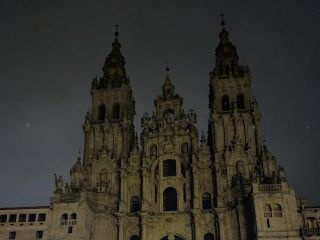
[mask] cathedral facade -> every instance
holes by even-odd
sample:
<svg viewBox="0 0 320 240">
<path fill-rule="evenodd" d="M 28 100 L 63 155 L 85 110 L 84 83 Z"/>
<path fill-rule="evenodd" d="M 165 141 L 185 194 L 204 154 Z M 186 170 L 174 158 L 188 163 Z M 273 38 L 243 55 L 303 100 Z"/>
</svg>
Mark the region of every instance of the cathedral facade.
<svg viewBox="0 0 320 240">
<path fill-rule="evenodd" d="M 239 66 L 236 48 L 229 39 L 229 34 L 222 23 L 222 29 L 219 35 L 220 41 L 215 51 L 216 59 L 214 68 L 210 74 L 209 93 L 209 120 L 207 135 L 199 134 L 196 127 L 197 115 L 192 109 L 186 111 L 183 107 L 183 98 L 177 94 L 173 83 L 168 74 L 162 86 L 160 95 L 154 99 L 154 113 L 145 113 L 141 119 L 142 132 L 139 139 L 136 133 L 134 124 L 135 110 L 135 103 L 129 79 L 126 74 L 125 60 L 120 51 L 121 45 L 116 31 L 111 53 L 107 56 L 103 69 L 103 76 L 93 79 L 90 92 L 92 97 L 91 110 L 86 114 L 83 126 L 85 139 L 83 157 L 79 157 L 70 170 L 70 182 L 65 183 L 60 175 L 55 178 L 56 189 L 50 201 L 50 206 L 22 208 L 0 208 L 0 239 L 97 240 L 244 240 L 263 239 L 267 240 L 284 239 L 320 239 L 320 208 L 307 206 L 305 201 L 297 198 L 293 189 L 288 183 L 282 166 L 277 165 L 275 158 L 262 141 L 261 122 L 261 111 L 251 91 L 251 78 L 249 66 Z"/>
</svg>

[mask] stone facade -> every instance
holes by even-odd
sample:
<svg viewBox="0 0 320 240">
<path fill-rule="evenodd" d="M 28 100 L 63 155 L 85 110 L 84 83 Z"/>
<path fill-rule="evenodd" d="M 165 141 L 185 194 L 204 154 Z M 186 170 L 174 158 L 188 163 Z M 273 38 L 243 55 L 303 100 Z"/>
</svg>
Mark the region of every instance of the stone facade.
<svg viewBox="0 0 320 240">
<path fill-rule="evenodd" d="M 79 157 L 70 171 L 71 181 L 65 184 L 61 176 L 55 178 L 56 189 L 50 203 L 50 207 L 29 209 L 0 209 L 0 239 L 103 240 L 208 240 L 218 239 L 225 240 L 263 239 L 267 240 L 280 239 L 320 239 L 320 209 L 306 206 L 305 201 L 298 199 L 286 180 L 283 167 L 278 165 L 274 157 L 263 143 L 261 129 L 261 113 L 257 102 L 251 92 L 251 77 L 249 67 L 239 65 L 236 49 L 229 39 L 229 34 L 223 26 L 220 35 L 220 41 L 216 51 L 216 64 L 210 75 L 209 94 L 209 114 L 208 135 L 199 136 L 196 126 L 197 116 L 193 109 L 186 111 L 183 107 L 183 99 L 175 92 L 175 87 L 168 74 L 162 86 L 161 93 L 154 101 L 154 110 L 152 114 L 145 113 L 141 120 L 142 133 L 139 140 L 134 127 L 135 105 L 129 79 L 126 74 L 125 60 L 120 51 L 121 47 L 117 32 L 112 46 L 112 50 L 105 62 L 102 77 L 93 79 L 91 87 L 92 105 L 91 109 L 86 115 L 83 127 L 85 137 L 83 159 Z M 39 223 L 14 221 L 10 216 L 14 214 L 23 215 L 23 212 L 46 213 L 46 220 Z"/>
</svg>

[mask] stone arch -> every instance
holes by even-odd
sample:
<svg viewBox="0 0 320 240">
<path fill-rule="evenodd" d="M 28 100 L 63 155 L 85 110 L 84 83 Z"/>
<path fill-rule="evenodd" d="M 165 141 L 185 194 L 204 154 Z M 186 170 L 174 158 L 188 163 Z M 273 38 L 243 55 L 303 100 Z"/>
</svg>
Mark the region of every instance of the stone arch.
<svg viewBox="0 0 320 240">
<path fill-rule="evenodd" d="M 210 232 L 209 232 L 205 234 L 203 239 L 206 240 L 214 240 L 214 235 Z"/>
<path fill-rule="evenodd" d="M 172 234 L 167 234 L 160 238 L 160 240 L 187 240 L 186 238 L 179 234 L 175 233 L 170 233 Z"/>
<path fill-rule="evenodd" d="M 132 235 L 130 238 L 130 240 L 139 240 L 140 238 L 136 235 Z"/>
</svg>

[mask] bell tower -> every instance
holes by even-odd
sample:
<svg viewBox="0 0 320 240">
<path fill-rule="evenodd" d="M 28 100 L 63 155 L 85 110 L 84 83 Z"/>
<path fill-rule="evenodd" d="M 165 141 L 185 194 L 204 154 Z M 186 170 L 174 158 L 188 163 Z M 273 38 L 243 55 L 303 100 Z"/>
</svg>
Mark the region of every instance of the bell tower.
<svg viewBox="0 0 320 240">
<path fill-rule="evenodd" d="M 219 234 L 221 239 L 262 239 L 259 235 L 264 235 L 271 239 L 278 239 L 274 234 L 275 230 L 281 232 L 280 236 L 289 236 L 296 237 L 298 233 L 292 230 L 297 228 L 297 217 L 293 213 L 297 212 L 294 193 L 285 180 L 283 167 L 277 165 L 274 157 L 262 142 L 262 136 L 260 124 L 261 114 L 257 102 L 251 93 L 251 77 L 249 67 L 240 65 L 236 48 L 229 39 L 229 34 L 225 28 L 225 23 L 222 18 L 219 44 L 215 51 L 216 62 L 213 70 L 210 75 L 209 105 L 210 111 L 208 140 L 214 167 L 214 181 L 215 185 L 214 202 L 218 218 Z M 269 220 L 270 214 L 268 209 L 276 212 L 273 218 Z M 226 227 L 237 224 L 237 227 L 231 229 Z M 283 209 L 287 209 L 287 214 L 282 213 Z"/>
<path fill-rule="evenodd" d="M 133 98 L 129 79 L 126 74 L 125 65 L 125 60 L 120 51 L 121 45 L 118 39 L 118 30 L 115 33 L 115 39 L 112 45 L 112 50 L 106 59 L 103 69 L 103 75 L 99 80 L 96 76 L 92 82 L 91 92 L 92 100 L 92 104 L 91 111 L 87 113 L 86 120 L 84 126 L 85 139 L 84 158 L 84 166 L 88 165 L 102 150 L 107 152 L 115 161 L 128 158 L 134 144 L 134 127 L 133 123 L 135 112 L 135 102 Z"/>
</svg>

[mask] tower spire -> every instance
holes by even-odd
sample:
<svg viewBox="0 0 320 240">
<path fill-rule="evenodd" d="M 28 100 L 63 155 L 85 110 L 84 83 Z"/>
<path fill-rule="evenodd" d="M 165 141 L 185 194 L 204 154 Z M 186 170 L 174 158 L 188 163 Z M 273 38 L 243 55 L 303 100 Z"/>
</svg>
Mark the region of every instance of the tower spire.
<svg viewBox="0 0 320 240">
<path fill-rule="evenodd" d="M 127 83 L 128 79 L 126 75 L 125 66 L 125 59 L 122 55 L 120 50 L 121 46 L 121 45 L 118 39 L 119 33 L 119 24 L 114 24 L 115 30 L 115 38 L 112 44 L 112 48 L 111 52 L 107 57 L 103 68 L 104 76 L 100 85 L 104 87 L 108 86 L 115 87 L 120 87 L 123 83 Z"/>
<path fill-rule="evenodd" d="M 240 69 L 241 68 L 238 63 L 239 57 L 237 53 L 236 47 L 233 45 L 229 38 L 229 33 L 225 28 L 225 16 L 224 14 L 220 14 L 221 20 L 220 24 L 222 28 L 220 33 L 219 36 L 220 40 L 215 52 L 216 59 L 215 70 L 214 69 L 215 74 L 228 76 L 231 75 L 237 75 L 241 72 Z"/>
</svg>

